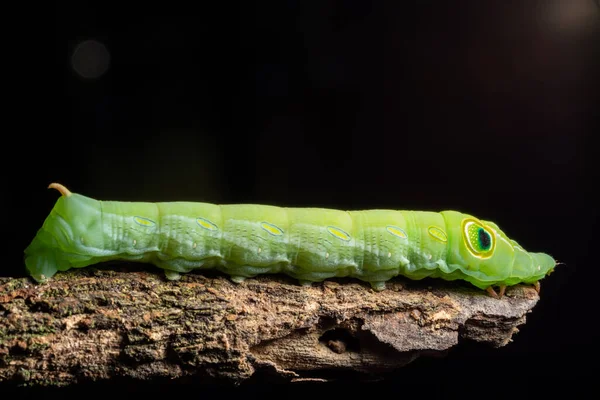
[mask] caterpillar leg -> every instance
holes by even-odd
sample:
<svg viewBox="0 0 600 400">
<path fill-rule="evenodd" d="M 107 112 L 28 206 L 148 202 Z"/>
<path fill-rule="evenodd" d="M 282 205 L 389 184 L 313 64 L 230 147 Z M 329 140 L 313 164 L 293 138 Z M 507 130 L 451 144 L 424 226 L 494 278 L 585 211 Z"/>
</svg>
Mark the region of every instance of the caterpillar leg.
<svg viewBox="0 0 600 400">
<path fill-rule="evenodd" d="M 533 284 L 535 289 L 538 294 L 539 294 L 541 289 L 541 285 L 540 285 L 539 281 L 538 281 Z"/>
<path fill-rule="evenodd" d="M 180 259 L 177 258 L 173 259 L 168 259 L 166 260 L 156 259 L 152 262 L 159 268 L 163 269 L 165 276 L 168 280 L 175 281 L 181 279 L 180 273 L 185 273 L 190 272 L 190 268 L 184 265 L 185 260 Z"/>
<path fill-rule="evenodd" d="M 288 275 L 298 280 L 302 286 L 309 286 L 316 282 L 321 282 L 327 279 L 334 277 L 336 273 L 326 272 L 303 272 L 299 273 L 295 272 L 288 272 Z"/>
<path fill-rule="evenodd" d="M 499 288 L 500 288 L 499 293 L 499 298 L 502 298 L 504 296 L 506 289 L 506 285 L 500 285 Z"/>
<path fill-rule="evenodd" d="M 495 291 L 492 286 L 489 286 L 486 290 L 486 291 L 490 296 L 498 299 L 499 297 L 497 293 Z"/>
<path fill-rule="evenodd" d="M 243 279 L 248 278 L 253 278 L 258 275 L 271 273 L 279 271 L 273 267 L 269 266 L 263 267 L 255 267 L 247 265 L 240 265 L 232 263 L 225 263 L 227 264 L 217 267 L 218 270 L 225 273 L 229 275 L 231 280 L 239 284 Z"/>
<path fill-rule="evenodd" d="M 499 293 L 498 293 L 494 290 L 492 286 L 489 286 L 486 290 L 486 291 L 490 296 L 495 298 L 500 299 L 504 296 L 506 289 L 506 285 L 498 285 L 499 287 Z"/>
<path fill-rule="evenodd" d="M 373 290 L 378 292 L 386 289 L 386 286 L 385 281 L 375 281 L 371 282 L 368 283 L 370 283 Z"/>
<path fill-rule="evenodd" d="M 164 270 L 164 273 L 167 279 L 173 281 L 179 280 L 181 278 L 181 274 L 177 272 L 169 270 Z"/>
<path fill-rule="evenodd" d="M 27 256 L 25 262 L 28 271 L 31 276 L 37 283 L 41 283 L 45 282 L 55 275 L 58 271 L 57 262 L 53 253 L 42 252 L 33 255 Z"/>
</svg>

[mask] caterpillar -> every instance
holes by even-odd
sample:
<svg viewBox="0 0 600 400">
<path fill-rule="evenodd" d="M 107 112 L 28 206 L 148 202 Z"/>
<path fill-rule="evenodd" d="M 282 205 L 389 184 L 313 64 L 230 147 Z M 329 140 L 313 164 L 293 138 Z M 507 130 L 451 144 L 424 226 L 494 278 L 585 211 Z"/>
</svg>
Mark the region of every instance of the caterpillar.
<svg viewBox="0 0 600 400">
<path fill-rule="evenodd" d="M 61 271 L 113 260 L 123 260 L 153 264 L 163 270 L 167 280 L 177 280 L 184 273 L 199 269 L 216 269 L 229 275 L 231 280 L 238 283 L 261 274 L 287 274 L 305 285 L 336 277 L 352 277 L 369 283 L 375 291 L 384 290 L 386 281 L 400 275 L 413 280 L 428 278 L 465 281 L 495 297 L 501 297 L 506 287 L 522 283 L 534 285 L 539 293 L 539 281 L 554 270 L 556 262 L 549 254 L 526 252 L 516 241 L 511 239 L 493 222 L 481 220 L 471 215 L 451 210 L 438 212 L 426 211 L 380 210 L 344 211 L 322 208 L 291 208 L 250 204 L 220 205 L 196 202 L 136 202 L 102 201 L 72 192 L 58 182 L 49 185 L 61 194 L 45 221 L 25 251 L 24 261 L 29 275 L 40 284 Z"/>
</svg>

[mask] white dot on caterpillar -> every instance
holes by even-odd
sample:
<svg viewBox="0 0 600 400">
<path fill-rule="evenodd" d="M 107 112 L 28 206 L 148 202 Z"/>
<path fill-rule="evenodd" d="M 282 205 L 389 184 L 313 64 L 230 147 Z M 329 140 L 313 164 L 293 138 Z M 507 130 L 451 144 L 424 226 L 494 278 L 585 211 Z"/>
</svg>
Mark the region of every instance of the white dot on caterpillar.
<svg viewBox="0 0 600 400">
<path fill-rule="evenodd" d="M 330 255 L 329 253 L 326 253 L 325 258 L 328 259 Z"/>
<path fill-rule="evenodd" d="M 392 257 L 391 256 L 391 252 L 388 252 L 388 258 Z"/>
<path fill-rule="evenodd" d="M 430 254 L 429 253 L 427 257 L 429 261 L 430 260 L 432 259 L 432 255 Z"/>
<path fill-rule="evenodd" d="M 541 270 L 541 266 L 538 265 L 537 267 L 538 271 Z"/>
<path fill-rule="evenodd" d="M 258 251 L 258 253 L 261 253 L 262 250 L 259 246 Z"/>
<path fill-rule="evenodd" d="M 82 244 L 85 243 L 84 240 L 83 236 L 82 238 L 81 236 L 80 240 Z"/>
<path fill-rule="evenodd" d="M 193 246 L 191 247 L 196 248 L 197 247 L 197 243 L 193 243 Z"/>
<path fill-rule="evenodd" d="M 137 242 L 134 238 L 133 243 L 134 247 L 135 246 Z"/>
</svg>

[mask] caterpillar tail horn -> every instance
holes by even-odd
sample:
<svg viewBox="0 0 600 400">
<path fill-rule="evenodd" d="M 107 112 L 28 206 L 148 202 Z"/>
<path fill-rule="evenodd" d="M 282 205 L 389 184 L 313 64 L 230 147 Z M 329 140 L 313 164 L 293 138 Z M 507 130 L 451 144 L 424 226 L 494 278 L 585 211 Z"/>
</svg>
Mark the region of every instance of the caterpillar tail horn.
<svg viewBox="0 0 600 400">
<path fill-rule="evenodd" d="M 68 197 L 72 195 L 71 191 L 70 191 L 63 185 L 59 183 L 52 183 L 47 187 L 50 189 L 54 189 L 58 190 L 61 194 L 63 196 Z"/>
</svg>

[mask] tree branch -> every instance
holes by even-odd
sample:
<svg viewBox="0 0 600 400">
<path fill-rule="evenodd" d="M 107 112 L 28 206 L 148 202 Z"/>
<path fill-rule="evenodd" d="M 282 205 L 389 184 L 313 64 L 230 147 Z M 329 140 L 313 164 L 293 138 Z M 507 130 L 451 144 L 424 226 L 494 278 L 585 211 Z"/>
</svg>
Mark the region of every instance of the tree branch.
<svg viewBox="0 0 600 400">
<path fill-rule="evenodd" d="M 0 278 L 0 381 L 32 385 L 64 385 L 91 380 L 103 380 L 120 377 L 137 379 L 188 378 L 209 382 L 220 381 L 239 383 L 259 374 L 275 381 L 328 380 L 331 372 L 373 374 L 404 366 L 420 356 L 443 353 L 465 338 L 498 347 L 506 345 L 539 298 L 534 288 L 522 286 L 510 288 L 502 299 L 494 299 L 483 292 L 458 283 L 397 280 L 388 283 L 385 292 L 375 292 L 366 284 L 352 280 L 331 281 L 304 288 L 286 277 L 266 276 L 248 280 L 238 285 L 217 274 L 187 274 L 179 281 L 168 281 L 157 272 L 127 266 L 128 271 L 90 268 L 56 275 L 49 283 L 38 285 L 28 278 Z"/>
</svg>

